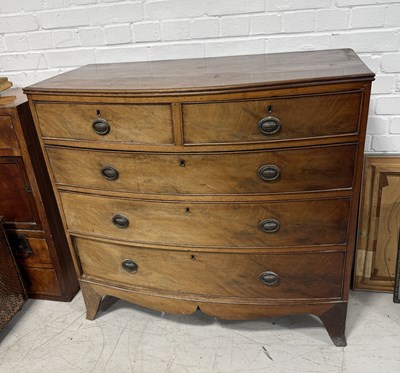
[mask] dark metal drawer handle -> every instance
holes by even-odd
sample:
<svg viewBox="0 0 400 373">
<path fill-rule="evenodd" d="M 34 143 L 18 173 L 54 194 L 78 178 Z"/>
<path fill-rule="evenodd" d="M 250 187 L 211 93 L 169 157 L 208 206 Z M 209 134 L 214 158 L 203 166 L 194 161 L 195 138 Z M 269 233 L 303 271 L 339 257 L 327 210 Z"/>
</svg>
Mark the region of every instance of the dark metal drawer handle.
<svg viewBox="0 0 400 373">
<path fill-rule="evenodd" d="M 14 256 L 21 259 L 26 259 L 30 258 L 33 254 L 33 251 L 29 244 L 29 243 L 25 236 L 21 235 L 15 235 L 17 236 L 13 236 L 9 237 L 10 246 L 11 246 Z"/>
<path fill-rule="evenodd" d="M 258 126 L 261 133 L 265 135 L 272 135 L 280 131 L 281 127 L 281 122 L 278 118 L 270 116 L 263 118 L 258 122 Z"/>
<path fill-rule="evenodd" d="M 280 228 L 280 223 L 278 220 L 274 219 L 265 219 L 267 220 L 263 220 L 260 224 L 260 228 L 263 232 L 268 233 L 272 233 L 277 232 Z"/>
<path fill-rule="evenodd" d="M 92 125 L 93 130 L 99 135 L 107 135 L 110 131 L 110 126 L 108 122 L 105 119 L 101 118 L 97 118 L 93 120 Z"/>
<path fill-rule="evenodd" d="M 133 261 L 129 259 L 127 259 L 122 262 L 122 268 L 127 272 L 132 273 L 136 273 L 138 270 L 138 265 Z"/>
<path fill-rule="evenodd" d="M 260 281 L 269 286 L 277 285 L 279 281 L 279 275 L 274 272 L 270 271 L 266 271 L 262 273 L 259 276 Z"/>
<path fill-rule="evenodd" d="M 274 165 L 263 165 L 258 171 L 258 173 L 261 179 L 265 181 L 273 181 L 279 178 L 281 173 L 280 169 L 278 166 Z"/>
<path fill-rule="evenodd" d="M 104 178 L 108 180 L 117 180 L 119 177 L 119 173 L 117 169 L 111 166 L 107 166 L 102 168 L 101 172 Z"/>
<path fill-rule="evenodd" d="M 113 223 L 116 227 L 121 228 L 127 228 L 129 225 L 129 221 L 125 216 L 118 214 L 112 218 L 112 221 Z"/>
</svg>

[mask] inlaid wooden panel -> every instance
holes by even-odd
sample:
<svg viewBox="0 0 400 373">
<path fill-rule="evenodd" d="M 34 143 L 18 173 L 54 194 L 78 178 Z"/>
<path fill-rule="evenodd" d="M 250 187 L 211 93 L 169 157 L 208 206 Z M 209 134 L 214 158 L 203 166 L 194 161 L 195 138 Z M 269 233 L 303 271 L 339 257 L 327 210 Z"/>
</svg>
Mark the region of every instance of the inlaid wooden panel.
<svg viewBox="0 0 400 373">
<path fill-rule="evenodd" d="M 180 194 L 260 194 L 352 188 L 354 167 L 357 145 L 351 144 L 339 146 L 327 146 L 274 151 L 200 154 L 164 154 L 130 153 L 82 150 L 53 147 L 46 147 L 57 184 L 105 190 L 141 193 Z M 259 171 L 265 165 L 273 165 L 279 168 L 280 175 L 276 180 L 266 181 L 261 178 Z M 118 173 L 117 179 L 109 180 L 102 174 L 102 170 L 111 168 L 115 177 L 115 169 Z"/>
<path fill-rule="evenodd" d="M 396 268 L 396 263 L 400 222 L 400 157 L 378 156 L 367 156 L 366 158 L 362 200 L 356 257 L 355 280 L 354 288 L 361 289 L 393 291 Z"/>
<path fill-rule="evenodd" d="M 360 92 L 348 92 L 350 93 L 330 94 L 298 97 L 268 98 L 260 100 L 186 104 L 183 107 L 184 135 L 184 142 L 188 144 L 214 143 L 263 142 L 291 139 L 297 139 L 357 133 L 358 129 L 362 96 Z M 281 123 L 281 128 L 277 133 L 266 135 L 260 132 L 258 122 L 269 115 L 279 119 Z M 272 110 L 268 114 L 268 108 Z"/>
<path fill-rule="evenodd" d="M 149 288 L 155 290 L 166 290 L 172 292 L 202 294 L 213 296 L 284 299 L 320 298 L 337 297 L 341 296 L 343 253 L 281 254 L 276 255 L 262 254 L 199 253 L 155 250 L 99 242 L 76 237 L 75 242 L 83 270 L 84 275 L 104 279 L 127 286 Z M 278 277 L 277 285 L 266 285 L 259 278 L 260 274 L 267 271 L 274 272 Z M 132 260 L 138 267 L 136 273 L 130 273 L 123 269 L 122 264 L 124 260 Z M 319 286 L 323 280 L 324 286 Z"/>
<path fill-rule="evenodd" d="M 97 104 L 46 103 L 46 104 L 37 103 L 36 108 L 40 126 L 43 136 L 49 138 L 56 138 L 82 140 L 132 143 L 139 144 L 168 144 L 172 143 L 171 109 L 169 105 L 147 105 Z M 92 124 L 94 120 L 100 118 L 106 120 L 110 127 L 109 133 L 102 135 L 97 134 L 93 129 Z"/>
<path fill-rule="evenodd" d="M 347 235 L 347 227 L 350 199 L 336 199 L 288 202 L 220 203 L 160 202 L 101 197 L 72 193 L 60 193 L 69 230 L 95 236 L 108 237 L 136 242 L 144 242 L 177 245 L 201 246 L 242 247 L 264 247 L 336 244 L 345 244 Z M 277 219 L 280 223 L 280 229 L 273 233 L 264 233 L 258 225 L 266 219 Z M 112 222 L 114 215 L 121 215 L 129 219 L 129 226 L 125 228 L 118 228 Z"/>
</svg>

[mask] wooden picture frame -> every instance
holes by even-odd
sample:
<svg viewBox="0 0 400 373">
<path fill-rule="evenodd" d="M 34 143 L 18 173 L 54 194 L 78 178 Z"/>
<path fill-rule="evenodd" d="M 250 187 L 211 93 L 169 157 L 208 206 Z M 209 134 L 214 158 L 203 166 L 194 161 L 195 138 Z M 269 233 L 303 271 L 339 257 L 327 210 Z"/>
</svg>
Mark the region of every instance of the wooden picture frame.
<svg viewBox="0 0 400 373">
<path fill-rule="evenodd" d="M 369 290 L 393 292 L 396 272 L 396 262 L 398 247 L 398 232 L 400 224 L 400 156 L 368 155 L 365 158 L 364 175 L 359 222 L 353 288 L 360 290 Z"/>
</svg>

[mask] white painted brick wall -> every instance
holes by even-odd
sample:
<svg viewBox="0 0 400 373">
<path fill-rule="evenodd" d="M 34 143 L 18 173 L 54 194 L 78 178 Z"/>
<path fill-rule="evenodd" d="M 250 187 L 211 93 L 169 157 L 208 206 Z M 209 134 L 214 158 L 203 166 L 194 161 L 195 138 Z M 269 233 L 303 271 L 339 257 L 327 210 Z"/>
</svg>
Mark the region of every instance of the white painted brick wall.
<svg viewBox="0 0 400 373">
<path fill-rule="evenodd" d="M 373 86 L 366 148 L 368 152 L 400 152 L 400 1 L 390 0 L 0 0 L 0 75 L 8 76 L 15 86 L 25 86 L 88 63 L 122 62 L 266 53 L 337 48 L 353 48 L 377 76 Z"/>
</svg>

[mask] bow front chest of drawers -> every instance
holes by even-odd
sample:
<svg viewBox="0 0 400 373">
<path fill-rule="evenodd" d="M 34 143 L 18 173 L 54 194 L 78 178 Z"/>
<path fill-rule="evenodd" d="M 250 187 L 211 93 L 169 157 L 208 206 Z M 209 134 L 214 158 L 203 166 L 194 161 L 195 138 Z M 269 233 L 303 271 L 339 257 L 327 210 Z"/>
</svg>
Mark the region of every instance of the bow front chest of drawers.
<svg viewBox="0 0 400 373">
<path fill-rule="evenodd" d="M 174 313 L 191 313 L 199 308 L 207 314 L 226 319 L 242 319 L 310 312 L 320 317 L 336 345 L 345 345 L 344 330 L 355 237 L 362 159 L 372 74 L 351 50 L 324 51 L 202 59 L 118 64 L 90 65 L 34 85 L 26 89 L 74 258 L 87 309 L 87 318 L 94 319 L 103 295 L 111 295 L 162 311 Z"/>
</svg>

